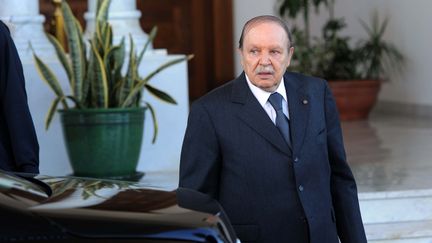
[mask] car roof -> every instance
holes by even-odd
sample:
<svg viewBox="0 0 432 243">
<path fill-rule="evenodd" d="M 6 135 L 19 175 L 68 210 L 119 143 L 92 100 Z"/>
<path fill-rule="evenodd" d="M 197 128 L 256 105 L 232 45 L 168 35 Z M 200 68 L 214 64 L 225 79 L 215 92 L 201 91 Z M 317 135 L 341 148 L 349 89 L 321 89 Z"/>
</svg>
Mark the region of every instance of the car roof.
<svg viewBox="0 0 432 243">
<path fill-rule="evenodd" d="M 218 217 L 217 213 L 203 212 L 194 208 L 189 208 L 185 205 L 179 206 L 178 201 L 178 190 L 169 191 L 149 185 L 132 182 L 75 177 L 58 177 L 38 175 L 34 176 L 11 174 L 0 172 L 0 205 L 3 211 L 8 209 L 41 217 L 53 224 L 62 231 L 71 232 L 75 235 L 98 237 L 106 236 L 115 238 L 115 236 L 144 238 L 149 237 L 182 237 L 189 240 L 194 240 L 199 235 L 208 235 L 214 237 L 221 237 L 221 235 L 227 235 L 225 223 Z"/>
</svg>

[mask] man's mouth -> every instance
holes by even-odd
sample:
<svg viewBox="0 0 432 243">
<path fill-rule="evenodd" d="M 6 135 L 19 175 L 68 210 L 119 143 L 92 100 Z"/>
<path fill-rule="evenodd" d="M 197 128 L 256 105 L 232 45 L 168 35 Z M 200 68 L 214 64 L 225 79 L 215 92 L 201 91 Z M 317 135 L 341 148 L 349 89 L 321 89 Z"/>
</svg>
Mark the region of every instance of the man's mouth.
<svg viewBox="0 0 432 243">
<path fill-rule="evenodd" d="M 255 71 L 255 74 L 261 79 L 271 79 L 274 74 L 274 71 L 272 67 L 270 66 L 258 66 Z"/>
<path fill-rule="evenodd" d="M 270 78 L 273 74 L 273 72 L 258 72 L 257 74 L 260 78 L 264 78 L 265 79 Z"/>
</svg>

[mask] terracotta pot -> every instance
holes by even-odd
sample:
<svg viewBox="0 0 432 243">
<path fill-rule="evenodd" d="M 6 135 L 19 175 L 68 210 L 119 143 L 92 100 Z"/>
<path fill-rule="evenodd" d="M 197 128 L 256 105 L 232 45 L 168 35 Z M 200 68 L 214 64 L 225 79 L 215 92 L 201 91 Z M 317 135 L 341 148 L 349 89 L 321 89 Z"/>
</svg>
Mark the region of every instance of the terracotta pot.
<svg viewBox="0 0 432 243">
<path fill-rule="evenodd" d="M 345 121 L 350 120 L 356 120 L 367 119 L 370 112 L 377 100 L 377 97 L 382 83 L 378 80 L 339 80 L 337 81 L 329 81 L 329 85 L 335 98 L 338 109 L 340 115 L 340 119 Z"/>
</svg>

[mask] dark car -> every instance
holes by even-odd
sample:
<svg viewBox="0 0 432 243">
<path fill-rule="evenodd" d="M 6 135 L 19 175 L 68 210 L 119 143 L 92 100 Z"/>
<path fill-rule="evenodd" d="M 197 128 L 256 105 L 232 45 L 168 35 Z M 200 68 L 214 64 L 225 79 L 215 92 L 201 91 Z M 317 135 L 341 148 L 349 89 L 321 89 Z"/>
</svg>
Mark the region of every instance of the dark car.
<svg viewBox="0 0 432 243">
<path fill-rule="evenodd" d="M 180 188 L 174 191 L 167 191 L 132 182 L 72 177 L 53 177 L 49 176 L 14 174 L 0 171 L 0 242 L 8 241 L 67 242 L 197 242 L 236 242 L 236 238 L 231 226 L 218 203 L 205 195 L 191 190 Z"/>
</svg>

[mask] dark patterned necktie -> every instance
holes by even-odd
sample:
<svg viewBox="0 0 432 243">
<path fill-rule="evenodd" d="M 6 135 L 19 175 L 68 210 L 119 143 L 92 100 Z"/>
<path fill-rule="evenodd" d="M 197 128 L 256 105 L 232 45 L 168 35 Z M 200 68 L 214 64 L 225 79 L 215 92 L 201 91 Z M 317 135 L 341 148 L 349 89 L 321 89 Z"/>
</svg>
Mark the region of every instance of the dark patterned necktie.
<svg viewBox="0 0 432 243">
<path fill-rule="evenodd" d="M 268 100 L 275 110 L 276 112 L 276 126 L 289 146 L 290 148 L 291 146 L 290 131 L 289 125 L 289 121 L 288 119 L 283 112 L 282 106 L 282 102 L 283 96 L 276 92 L 271 94 Z"/>
</svg>

